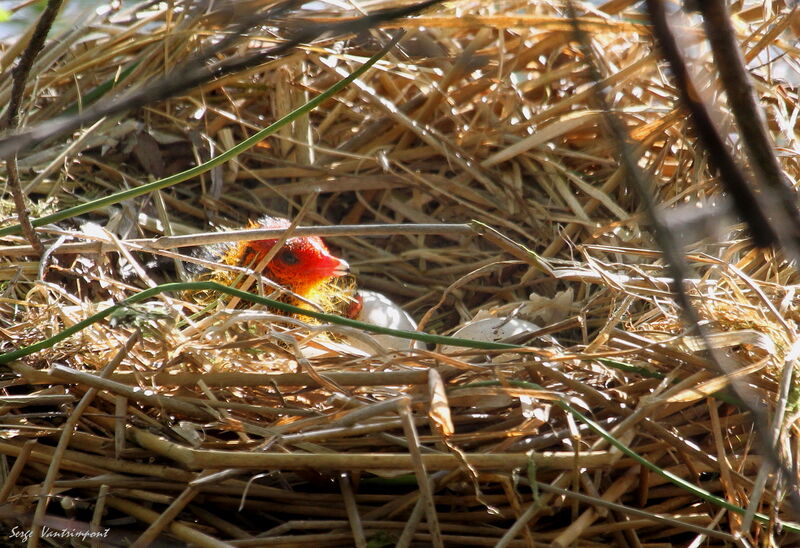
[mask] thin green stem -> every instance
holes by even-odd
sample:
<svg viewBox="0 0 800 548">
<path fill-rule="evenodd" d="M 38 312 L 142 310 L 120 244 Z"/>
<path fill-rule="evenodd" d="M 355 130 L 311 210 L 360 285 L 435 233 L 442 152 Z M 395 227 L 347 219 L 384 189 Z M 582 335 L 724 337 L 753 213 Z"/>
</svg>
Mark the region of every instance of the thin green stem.
<svg viewBox="0 0 800 548">
<path fill-rule="evenodd" d="M 326 322 L 361 329 L 367 331 L 435 344 L 444 344 L 462 347 L 491 350 L 519 349 L 524 347 L 510 344 L 471 340 L 411 331 L 401 330 L 378 326 L 330 314 L 309 310 L 243 291 L 215 282 L 180 282 L 163 284 L 140 292 L 109 307 L 40 342 L 0 355 L 0 364 L 14 360 L 53 346 L 58 343 L 107 317 L 118 310 L 166 292 L 201 291 L 214 291 L 234 296 L 240 299 L 268 306 L 286 313 L 310 317 Z"/>
<path fill-rule="evenodd" d="M 726 500 L 715 495 L 654 464 L 617 439 L 600 425 L 573 407 L 562 398 L 554 402 L 561 408 L 586 424 L 609 443 L 626 455 L 648 469 L 694 495 L 717 506 L 738 514 L 745 514 L 746 509 L 730 503 Z M 538 384 L 524 381 L 508 380 L 510 386 L 539 390 L 547 390 Z M 800 533 L 800 524 L 790 522 L 780 521 L 781 529 L 795 533 Z M 461 386 L 455 389 L 461 389 L 479 386 L 500 386 L 499 381 L 483 381 Z M 754 520 L 764 523 L 770 523 L 770 517 L 762 513 L 754 513 Z"/>
<path fill-rule="evenodd" d="M 190 169 L 163 179 L 66 209 L 31 221 L 34 227 L 54 223 L 105 207 L 183 182 L 204 173 L 249 149 L 279 129 L 311 111 L 321 103 L 336 94 L 364 73 L 386 54 L 400 38 L 399 34 L 394 38 L 380 51 L 351 74 L 305 104 L 228 150 L 206 162 Z M 21 233 L 21 226 L 17 224 L 0 229 L 0 237 Z"/>
</svg>

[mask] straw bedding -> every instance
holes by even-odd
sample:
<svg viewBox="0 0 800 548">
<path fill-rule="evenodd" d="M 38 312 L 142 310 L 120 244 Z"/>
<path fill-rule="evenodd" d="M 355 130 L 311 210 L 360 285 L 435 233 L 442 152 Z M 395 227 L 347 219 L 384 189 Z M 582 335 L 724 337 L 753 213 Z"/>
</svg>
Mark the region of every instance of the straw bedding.
<svg viewBox="0 0 800 548">
<path fill-rule="evenodd" d="M 253 69 L 88 127 L 19 157 L 34 217 L 180 172 L 225 151 L 345 77 L 377 51 L 395 28 L 407 30 L 400 44 L 355 83 L 235 159 L 175 186 L 62 223 L 65 242 L 49 227 L 39 232 L 53 251 L 42 268 L 19 235 L 3 240 L 0 338 L 4 353 L 40 341 L 149 286 L 182 278 L 169 259 L 128 249 L 124 240 L 238 227 L 264 214 L 302 217 L 300 225 L 481 222 L 498 232 L 328 237 L 331 248 L 350 263 L 362 287 L 384 291 L 435 334 L 448 334 L 475 317 L 516 315 L 543 328 L 517 341 L 525 349 L 447 351 L 433 345 L 413 352 L 366 355 L 343 347 L 338 337 L 350 329 L 278 316 L 263 307 L 231 308 L 226 296 L 207 309 L 167 293 L 124 309 L 56 345 L 3 365 L 2 520 L 7 541 L 19 543 L 37 511 L 47 531 L 96 531 L 100 539 L 72 536 L 69 541 L 102 545 L 297 546 L 644 546 L 731 545 L 737 533 L 756 545 L 791 545 L 795 538 L 786 478 L 759 476 L 770 450 L 753 435 L 753 423 L 678 317 L 663 262 L 625 177 L 595 99 L 598 86 L 629 131 L 639 163 L 668 209 L 719 195 L 669 80 L 658 64 L 644 16 L 625 1 L 589 7 L 581 20 L 602 60 L 600 85 L 592 81 L 561 4 L 505 1 L 489 5 L 456 1 L 366 33 L 321 39 Z M 714 237 L 684 241 L 693 275 L 688 288 L 718 350 L 738 365 L 737 375 L 770 411 L 782 460 L 797 470 L 796 394 L 789 355 L 796 331 L 796 271 L 774 253 L 752 249 L 738 226 Z M 195 10 L 150 3 L 67 30 L 38 57 L 23 109 L 29 126 L 49 119 L 78 102 L 81 95 L 126 71 L 121 87 L 141 85 L 170 71 L 224 32 L 237 9 L 262 10 L 260 1 Z M 790 177 L 797 177 L 793 126 L 797 89 L 774 74 L 797 63 L 797 52 L 769 29 L 782 25 L 789 41 L 791 15 L 769 2 L 738 14 L 739 36 L 750 60 L 784 46 L 782 64 L 771 58 L 755 71 L 759 93 Z M 291 12 L 220 55 L 231 55 L 277 43 L 306 25 L 360 13 L 325 7 Z M 685 27 L 700 79 L 714 73 L 698 31 Z M 63 253 L 58 244 L 106 240 L 108 253 Z M 18 51 L 6 43 L 0 62 L 6 75 Z M 762 520 L 741 515 L 754 497 Z M 369 11 L 387 6 L 371 1 L 359 7 Z M 8 97 L 10 83 L 1 80 L 0 96 Z M 7 220 L 14 223 L 11 202 L 4 203 Z"/>
</svg>

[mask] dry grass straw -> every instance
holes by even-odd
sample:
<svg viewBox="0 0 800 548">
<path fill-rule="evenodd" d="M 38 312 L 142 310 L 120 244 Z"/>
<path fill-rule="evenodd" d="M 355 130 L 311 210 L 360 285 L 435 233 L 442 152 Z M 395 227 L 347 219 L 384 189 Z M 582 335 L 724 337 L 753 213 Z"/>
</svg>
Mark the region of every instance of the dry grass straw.
<svg viewBox="0 0 800 548">
<path fill-rule="evenodd" d="M 684 335 L 655 249 L 593 104 L 594 90 L 559 4 L 507 1 L 497 3 L 457 2 L 397 25 L 408 31 L 399 48 L 337 97 L 221 168 L 150 197 L 97 212 L 92 218 L 117 238 L 104 237 L 125 254 L 125 239 L 239 227 L 265 213 L 294 215 L 306 203 L 303 225 L 467 222 L 473 218 L 498 230 L 507 240 L 460 234 L 331 237 L 330 243 L 353 267 L 362 286 L 387 292 L 434 333 L 448 333 L 478 315 L 515 315 L 544 326 L 527 351 L 462 351 L 445 355 L 438 349 L 370 356 L 343 349 L 300 320 L 280 320 L 266 312 L 198 309 L 169 296 L 92 327 L 53 348 L 7 365 L 3 378 L 3 524 L 29 527 L 35 511 L 49 529 L 110 530 L 99 544 L 134 542 L 145 547 L 165 535 L 199 546 L 728 546 L 736 533 L 760 545 L 792 543 L 793 533 L 710 503 L 621 452 L 574 412 L 584 414 L 655 466 L 740 508 L 751 504 L 770 519 L 796 519 L 783 502 L 786 483 L 763 471 L 765 447 L 753 437 L 749 416 L 723 395 L 729 379 L 717 377 L 694 338 Z M 377 49 L 384 30 L 367 35 L 322 41 L 261 67 L 81 131 L 19 158 L 37 216 L 182 170 L 234 145 L 348 74 Z M 692 295 L 720 350 L 741 365 L 739 375 L 773 412 L 779 454 L 796 470 L 798 438 L 792 354 L 796 327 L 796 270 L 770 252 L 753 250 L 735 227 L 718 238 L 688 243 Z M 222 29 L 233 7 L 195 14 L 157 4 L 66 31 L 40 55 L 31 80 L 27 124 L 45 121 L 78 102 L 81 95 L 130 68 L 125 87 L 168 73 Z M 636 153 L 667 208 L 717 195 L 669 82 L 657 67 L 643 16 L 622 1 L 591 8 L 585 20 L 602 60 L 603 88 L 637 144 Z M 0 265 L 4 352 L 40 340 L 137 291 L 172 276 L 146 265 L 149 255 L 63 255 L 55 248 L 43 273 L 36 258 L 10 255 Z M 775 79 L 775 73 L 798 62 L 790 15 L 775 1 L 737 18 L 745 56 L 765 60 L 755 71 L 763 104 L 790 178 L 797 177 L 794 88 Z M 240 47 L 255 48 L 281 39 L 301 17 L 322 21 L 334 11 L 296 12 L 296 20 L 262 31 Z M 714 72 L 701 47 L 693 60 L 701 79 Z M 6 44 L 0 63 L 6 75 L 19 49 Z M 700 33 L 687 25 L 683 39 L 700 44 Z M 781 62 L 767 56 L 771 47 L 784 47 Z M 0 105 L 10 89 L 7 78 L 0 80 Z"/>
</svg>

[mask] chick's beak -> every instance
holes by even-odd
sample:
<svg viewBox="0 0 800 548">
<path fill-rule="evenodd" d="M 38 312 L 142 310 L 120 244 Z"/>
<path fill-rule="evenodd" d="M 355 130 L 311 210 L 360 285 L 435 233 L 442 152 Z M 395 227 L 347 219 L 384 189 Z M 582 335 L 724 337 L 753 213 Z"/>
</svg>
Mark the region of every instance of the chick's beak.
<svg viewBox="0 0 800 548">
<path fill-rule="evenodd" d="M 334 257 L 337 264 L 336 265 L 332 273 L 336 276 L 343 276 L 349 274 L 349 264 L 345 260 L 338 258 Z"/>
<path fill-rule="evenodd" d="M 319 266 L 319 270 L 324 272 L 331 276 L 339 277 L 349 274 L 349 264 L 342 259 L 331 255 L 328 255 L 324 257 Z"/>
</svg>

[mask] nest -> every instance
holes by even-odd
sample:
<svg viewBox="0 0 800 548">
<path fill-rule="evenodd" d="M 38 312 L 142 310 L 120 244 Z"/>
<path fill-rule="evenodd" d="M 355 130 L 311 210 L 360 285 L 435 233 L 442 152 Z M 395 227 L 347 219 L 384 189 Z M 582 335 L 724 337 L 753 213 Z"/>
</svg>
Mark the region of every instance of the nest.
<svg viewBox="0 0 800 548">
<path fill-rule="evenodd" d="M 637 162 L 652 180 L 658 202 L 670 208 L 719 196 L 668 79 L 657 63 L 649 33 L 628 1 L 611 3 L 579 18 L 600 55 L 602 83 L 594 82 L 560 5 L 506 1 L 487 6 L 457 2 L 367 33 L 321 39 L 260 66 L 81 130 L 66 141 L 47 142 L 18 160 L 35 217 L 183 171 L 230 148 L 351 73 L 382 47 L 387 32 L 403 27 L 407 32 L 396 48 L 348 88 L 223 165 L 172 187 L 40 231 L 51 251 L 41 263 L 21 237 L 6 237 L 0 265 L 3 353 L 36 344 L 70 327 L 81 326 L 73 336 L 3 366 L 2 521 L 8 542 L 25 542 L 28 535 L 59 543 L 222 546 L 612 546 L 731 545 L 739 534 L 760 545 L 790 545 L 799 531 L 789 500 L 795 480 L 775 472 L 774 455 L 795 471 L 798 439 L 792 352 L 796 328 L 796 271 L 781 258 L 752 248 L 736 225 L 716 237 L 684 242 L 694 274 L 687 287 L 717 353 L 738 366 L 734 375 L 719 375 L 699 340 L 685 333 L 658 248 L 648 233 L 594 99 L 600 86 L 637 144 Z M 406 352 L 359 352 L 340 341 L 354 329 L 280 315 L 265 307 L 234 308 L 226 298 L 207 308 L 165 292 L 85 326 L 87 319 L 144 289 L 183 275 L 127 241 L 242 226 L 264 214 L 301 218 L 300 225 L 468 223 L 491 229 L 330 237 L 327 242 L 352 265 L 360 286 L 388 293 L 431 333 L 448 335 L 476 318 L 520 318 L 541 327 L 510 341 L 520 347 L 490 350 L 428 345 Z M 236 6 L 197 10 L 148 3 L 67 31 L 38 57 L 23 108 L 29 126 L 81 105 L 88 91 L 111 81 L 133 88 L 169 72 L 223 34 Z M 755 71 L 772 130 L 793 150 L 796 89 L 776 79 L 771 58 Z M 765 22 L 791 30 L 794 19 L 776 6 L 736 14 L 748 60 L 785 45 Z M 359 14 L 297 9 L 220 56 L 280 43 L 305 25 Z M 729 388 L 738 381 L 757 405 L 768 407 L 777 448 L 755 440 L 753 419 Z M 104 242 L 104 251 L 73 251 L 64 242 Z M 697 74 L 713 74 L 713 65 L 698 47 Z M 5 44 L 2 57 L 5 74 L 20 48 Z M 780 159 L 791 178 L 798 176 L 796 158 L 788 153 Z M 798 52 L 786 47 L 782 67 L 793 66 Z M 692 32 L 683 38 L 697 46 L 703 37 Z M 9 95 L 8 78 L 0 83 L 0 96 Z"/>
</svg>

